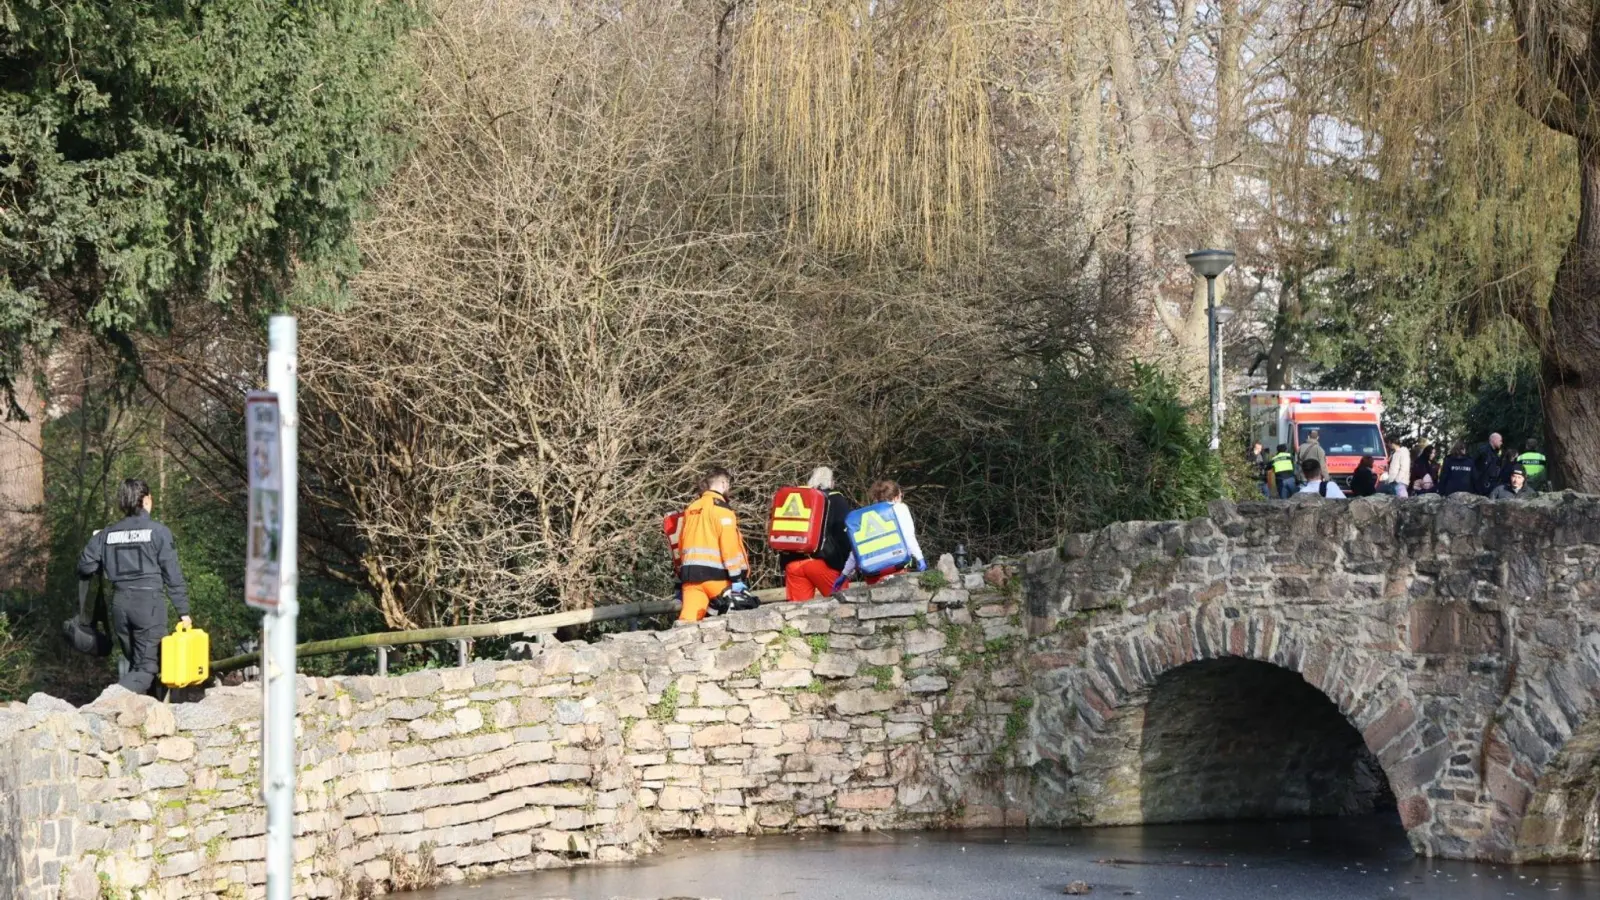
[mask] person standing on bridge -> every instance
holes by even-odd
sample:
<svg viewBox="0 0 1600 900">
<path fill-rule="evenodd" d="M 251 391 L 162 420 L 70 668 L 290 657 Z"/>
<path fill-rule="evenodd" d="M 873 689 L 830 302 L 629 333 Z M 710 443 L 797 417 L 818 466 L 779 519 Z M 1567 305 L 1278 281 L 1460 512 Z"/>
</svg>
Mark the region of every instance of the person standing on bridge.
<svg viewBox="0 0 1600 900">
<path fill-rule="evenodd" d="M 1440 476 L 1439 459 L 1439 447 L 1423 437 L 1414 446 L 1412 454 L 1412 484 L 1416 484 L 1425 474 L 1431 482 L 1437 482 Z"/>
<path fill-rule="evenodd" d="M 1294 457 L 1286 444 L 1278 444 L 1275 456 L 1271 459 L 1272 475 L 1276 485 L 1276 494 L 1279 499 L 1288 499 L 1294 495 L 1298 488 L 1295 473 L 1296 465 Z"/>
<path fill-rule="evenodd" d="M 1474 490 L 1481 495 L 1487 496 L 1491 494 L 1494 488 L 1505 482 L 1506 468 L 1502 457 L 1503 437 L 1498 433 L 1492 433 L 1474 461 Z"/>
<path fill-rule="evenodd" d="M 1383 486 L 1379 489 L 1400 498 L 1408 497 L 1408 488 L 1411 482 L 1411 457 L 1409 449 L 1397 438 L 1391 437 L 1388 441 L 1390 456 L 1383 478 Z"/>
<path fill-rule="evenodd" d="M 1378 477 L 1374 471 L 1374 461 L 1371 455 L 1361 455 L 1358 464 L 1350 479 L 1351 495 L 1357 497 L 1363 497 L 1374 496 L 1378 491 Z"/>
<path fill-rule="evenodd" d="M 834 475 L 831 467 L 819 466 L 813 470 L 807 482 L 807 487 L 824 492 L 826 499 L 823 527 L 820 544 L 814 553 L 780 553 L 780 560 L 785 576 L 786 599 L 795 603 L 810 600 L 818 595 L 827 596 L 833 593 L 852 551 L 845 521 L 852 508 L 849 500 L 835 488 Z"/>
<path fill-rule="evenodd" d="M 1519 455 L 1517 463 L 1523 467 L 1528 486 L 1535 490 L 1544 490 L 1547 482 L 1548 461 L 1546 456 L 1539 450 L 1539 443 L 1537 438 L 1529 438 L 1526 442 L 1524 452 Z"/>
<path fill-rule="evenodd" d="M 1297 461 L 1303 465 L 1307 460 L 1316 461 L 1318 473 L 1325 473 L 1327 469 L 1325 449 L 1320 445 L 1320 430 L 1314 428 L 1309 431 L 1305 442 L 1301 444 L 1297 456 Z"/>
<path fill-rule="evenodd" d="M 1458 441 L 1451 446 L 1450 451 L 1441 465 L 1440 474 L 1438 481 L 1438 493 L 1447 496 L 1457 493 L 1470 492 L 1474 490 L 1475 468 L 1473 461 L 1469 456 L 1464 442 Z"/>
<path fill-rule="evenodd" d="M 1345 494 L 1337 484 L 1324 478 L 1321 467 L 1315 459 L 1306 459 L 1301 462 L 1302 484 L 1298 493 L 1302 496 L 1306 495 L 1319 496 L 1326 499 L 1347 499 Z"/>
<path fill-rule="evenodd" d="M 1273 479 L 1271 458 L 1267 453 L 1262 442 L 1256 441 L 1252 446 L 1248 459 L 1250 465 L 1254 471 L 1259 487 L 1264 499 L 1271 499 L 1273 495 L 1272 486 Z"/>
<path fill-rule="evenodd" d="M 118 683 L 135 694 L 151 693 L 159 667 L 159 641 L 167 635 L 167 602 L 169 597 L 185 626 L 191 622 L 186 583 L 179 567 L 174 539 L 168 527 L 150 518 L 153 500 L 146 481 L 126 478 L 117 491 L 117 503 L 126 518 L 95 533 L 84 548 L 76 567 L 80 580 L 88 581 L 103 572 L 114 589 L 110 618 L 113 632 L 129 667 Z"/>
<path fill-rule="evenodd" d="M 749 563 L 735 514 L 727 498 L 732 483 L 728 470 L 719 467 L 711 470 L 702 482 L 703 492 L 684 512 L 680 544 L 680 574 L 682 601 L 678 622 L 694 622 L 705 618 L 711 602 L 724 594 L 741 595 L 745 593 Z"/>
<path fill-rule="evenodd" d="M 1532 499 L 1538 496 L 1538 491 L 1529 484 L 1525 471 L 1520 463 L 1511 468 L 1509 476 L 1509 484 L 1499 485 L 1490 493 L 1490 499 L 1497 500 L 1513 500 Z"/>
</svg>

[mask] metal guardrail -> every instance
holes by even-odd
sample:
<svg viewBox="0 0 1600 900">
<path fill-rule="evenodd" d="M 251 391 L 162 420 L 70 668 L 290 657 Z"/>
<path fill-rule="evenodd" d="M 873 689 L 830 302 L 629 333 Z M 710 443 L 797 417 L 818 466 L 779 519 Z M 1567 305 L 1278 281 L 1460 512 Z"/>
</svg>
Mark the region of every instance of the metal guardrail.
<svg viewBox="0 0 1600 900">
<path fill-rule="evenodd" d="M 643 601 L 494 622 L 415 630 L 382 632 L 306 643 L 296 647 L 296 659 L 371 648 L 379 650 L 379 675 L 387 674 L 387 651 L 390 647 L 421 643 L 458 642 L 458 663 L 464 666 L 470 661 L 466 641 L 479 638 L 550 633 L 562 627 L 677 612 L 681 603 L 675 600 Z M 262 660 L 260 651 L 216 660 L 211 663 L 211 674 L 220 674 L 260 664 Z M 752 592 L 763 604 L 783 599 L 783 588 L 771 588 Z"/>
</svg>

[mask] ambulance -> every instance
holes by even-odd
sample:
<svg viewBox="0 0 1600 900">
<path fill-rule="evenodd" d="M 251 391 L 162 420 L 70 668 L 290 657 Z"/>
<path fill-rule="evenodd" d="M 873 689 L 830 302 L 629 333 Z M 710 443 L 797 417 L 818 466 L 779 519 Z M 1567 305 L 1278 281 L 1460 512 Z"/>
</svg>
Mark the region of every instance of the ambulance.
<svg viewBox="0 0 1600 900">
<path fill-rule="evenodd" d="M 1387 467 L 1387 450 L 1381 426 L 1382 402 L 1378 391 L 1253 391 L 1248 394 L 1250 426 L 1253 439 L 1262 443 L 1270 458 L 1280 444 L 1286 444 L 1295 455 L 1314 429 L 1319 432 L 1319 441 L 1326 455 L 1330 478 L 1346 487 L 1363 454 L 1372 456 L 1374 472 L 1381 474 Z"/>
</svg>

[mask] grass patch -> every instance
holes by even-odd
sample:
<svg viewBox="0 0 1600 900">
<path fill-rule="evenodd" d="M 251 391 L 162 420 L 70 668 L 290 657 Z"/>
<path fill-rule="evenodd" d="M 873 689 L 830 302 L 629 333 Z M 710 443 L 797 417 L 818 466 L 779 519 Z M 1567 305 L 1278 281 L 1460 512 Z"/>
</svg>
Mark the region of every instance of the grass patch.
<svg viewBox="0 0 1600 900">
<path fill-rule="evenodd" d="M 1003 767 L 1014 760 L 1015 749 L 1027 727 L 1028 715 L 1034 704 L 1033 698 L 1024 696 L 1013 699 L 1011 709 L 1006 718 L 1003 737 L 993 756 L 993 762 L 996 767 Z"/>
<path fill-rule="evenodd" d="M 874 678 L 876 690 L 887 690 L 892 686 L 896 667 L 888 665 L 862 667 L 858 674 Z"/>
<path fill-rule="evenodd" d="M 820 634 L 813 634 L 806 637 L 806 642 L 811 649 L 816 654 L 820 654 L 828 651 L 830 645 L 828 633 L 822 633 Z"/>
<path fill-rule="evenodd" d="M 1014 745 L 1026 728 L 1028 714 L 1034 706 L 1034 700 L 1030 697 L 1023 696 L 1015 699 L 1012 704 L 1012 708 L 1007 717 L 1005 731 L 1005 740 L 1009 743 Z"/>
<path fill-rule="evenodd" d="M 649 713 L 652 719 L 661 722 L 669 722 L 674 719 L 679 703 L 679 690 L 675 680 L 663 691 L 661 701 L 649 707 Z"/>
<path fill-rule="evenodd" d="M 936 569 L 929 569 L 919 575 L 919 586 L 924 590 L 932 592 L 949 586 L 949 581 L 943 573 Z"/>
<path fill-rule="evenodd" d="M 991 656 L 1009 653 L 1015 646 L 1015 637 L 1000 637 L 992 639 L 986 641 L 984 645 L 984 653 Z"/>
</svg>

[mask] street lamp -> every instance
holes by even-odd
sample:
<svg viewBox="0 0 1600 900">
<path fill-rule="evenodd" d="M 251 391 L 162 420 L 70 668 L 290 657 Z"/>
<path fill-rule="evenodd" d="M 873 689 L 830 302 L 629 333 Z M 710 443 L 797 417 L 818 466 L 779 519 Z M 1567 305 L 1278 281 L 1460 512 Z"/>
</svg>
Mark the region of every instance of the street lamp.
<svg viewBox="0 0 1600 900">
<path fill-rule="evenodd" d="M 1209 371 L 1211 416 L 1210 448 L 1214 453 L 1220 451 L 1220 436 L 1222 413 L 1220 392 L 1221 364 L 1218 328 L 1219 318 L 1215 303 L 1215 279 L 1225 271 L 1235 260 L 1235 254 L 1232 250 L 1204 249 L 1186 254 L 1186 261 L 1195 273 L 1207 279 L 1207 306 L 1209 341 L 1208 367 Z"/>
</svg>

